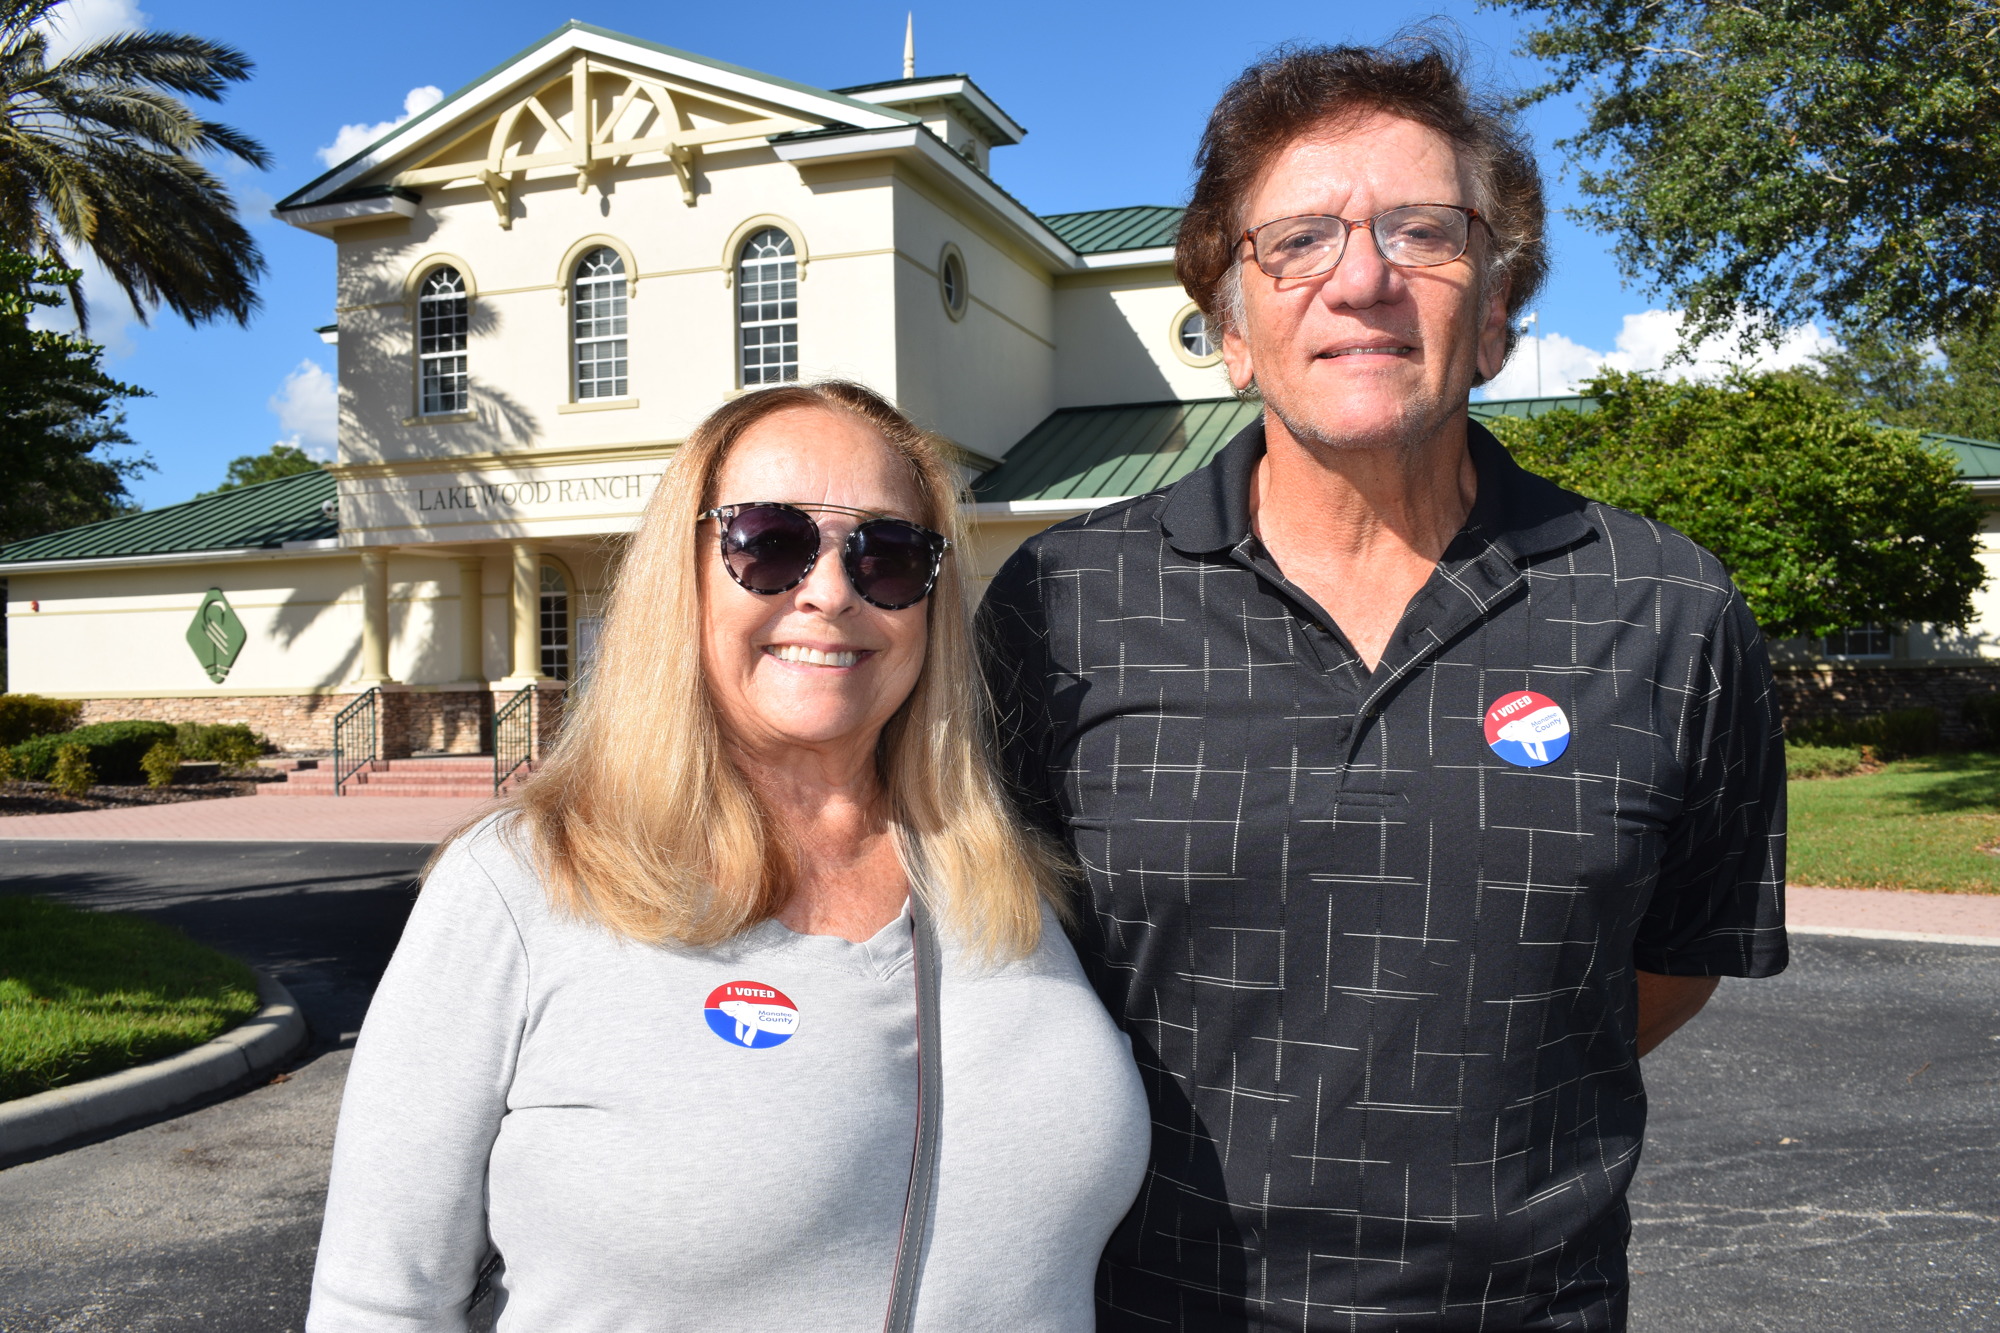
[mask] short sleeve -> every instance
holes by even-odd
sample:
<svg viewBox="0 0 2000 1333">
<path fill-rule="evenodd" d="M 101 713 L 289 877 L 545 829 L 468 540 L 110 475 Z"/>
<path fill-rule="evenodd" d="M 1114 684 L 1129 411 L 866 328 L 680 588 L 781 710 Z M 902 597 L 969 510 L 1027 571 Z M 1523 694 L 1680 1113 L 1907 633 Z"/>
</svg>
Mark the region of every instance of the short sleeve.
<svg viewBox="0 0 2000 1333">
<path fill-rule="evenodd" d="M 1662 975 L 1764 977 L 1780 973 L 1789 962 L 1784 913 L 1786 791 L 1782 723 L 1768 657 L 1759 629 L 1741 595 L 1732 591 L 1695 659 L 1684 745 L 1686 785 L 1679 818 L 1669 831 L 1657 885 L 1635 941 L 1634 962 L 1639 969 Z"/>
<path fill-rule="evenodd" d="M 980 607 L 977 624 L 983 671 L 992 702 L 1001 773 L 1021 813 L 1045 834 L 1064 842 L 1065 826 L 1049 771 L 1053 723 L 1049 708 L 1048 680 L 1052 669 L 1039 542 L 1031 539 L 1004 564 L 993 580 Z"/>
<path fill-rule="evenodd" d="M 441 1333 L 465 1329 L 468 1302 L 491 1246 L 486 1229 L 485 1192 L 489 1157 L 504 1114 L 526 1018 L 527 956 L 515 919 L 472 847 L 480 844 L 504 855 L 490 824 L 454 844 L 429 875 L 361 1029 L 343 1096 L 307 1327 L 309 1333 Z"/>
</svg>

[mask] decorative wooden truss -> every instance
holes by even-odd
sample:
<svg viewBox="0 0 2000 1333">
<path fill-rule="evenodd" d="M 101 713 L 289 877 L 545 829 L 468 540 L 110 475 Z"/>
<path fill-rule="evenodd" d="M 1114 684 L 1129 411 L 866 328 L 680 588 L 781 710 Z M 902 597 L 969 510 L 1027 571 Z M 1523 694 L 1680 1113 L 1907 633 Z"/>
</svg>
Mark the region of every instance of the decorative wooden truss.
<svg viewBox="0 0 2000 1333">
<path fill-rule="evenodd" d="M 419 166 L 393 176 L 392 184 L 407 188 L 463 182 L 483 183 L 503 229 L 511 227 L 511 189 L 529 170 L 573 167 L 579 192 L 587 190 L 592 171 L 648 153 L 661 153 L 679 178 L 686 206 L 696 204 L 694 172 L 697 155 L 704 146 L 817 127 L 816 123 L 780 115 L 709 88 L 684 85 L 666 76 L 639 73 L 579 58 L 566 75 L 555 77 L 502 109 L 492 123 L 485 160 Z M 749 116 L 747 120 L 695 126 L 689 105 L 696 102 Z M 592 77 L 622 81 L 611 111 L 599 120 L 592 91 Z M 541 99 L 567 82 L 571 93 L 570 125 L 565 126 Z M 532 153 L 516 142 L 537 122 L 545 133 Z M 434 156 L 430 161 L 461 148 L 473 136 L 468 134 Z"/>
</svg>

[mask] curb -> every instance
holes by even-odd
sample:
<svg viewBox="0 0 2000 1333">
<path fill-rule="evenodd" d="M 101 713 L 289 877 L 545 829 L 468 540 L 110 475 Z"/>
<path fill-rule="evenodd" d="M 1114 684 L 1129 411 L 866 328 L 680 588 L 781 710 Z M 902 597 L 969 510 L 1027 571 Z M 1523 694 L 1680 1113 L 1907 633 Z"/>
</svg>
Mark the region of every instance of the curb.
<svg viewBox="0 0 2000 1333">
<path fill-rule="evenodd" d="M 260 972 L 257 976 L 262 1009 L 245 1022 L 198 1047 L 99 1078 L 0 1103 L 0 1161 L 7 1161 L 60 1143 L 191 1106 L 280 1063 L 305 1045 L 309 1032 L 296 1002 L 284 986 Z"/>
<path fill-rule="evenodd" d="M 2000 936 L 1951 934 L 1868 927 L 1850 927 L 1788 924 L 1786 928 L 1789 934 L 1828 936 L 1893 941 L 2000 947 Z"/>
</svg>

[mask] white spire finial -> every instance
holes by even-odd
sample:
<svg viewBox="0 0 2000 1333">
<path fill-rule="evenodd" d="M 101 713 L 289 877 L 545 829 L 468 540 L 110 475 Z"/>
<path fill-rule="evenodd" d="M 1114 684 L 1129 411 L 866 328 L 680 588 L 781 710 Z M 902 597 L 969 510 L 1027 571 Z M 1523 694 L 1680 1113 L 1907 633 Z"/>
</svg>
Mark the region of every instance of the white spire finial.
<svg viewBox="0 0 2000 1333">
<path fill-rule="evenodd" d="M 902 76 L 905 80 L 914 79 L 915 62 L 913 18 L 913 11 L 906 13 L 906 30 L 902 62 Z"/>
</svg>

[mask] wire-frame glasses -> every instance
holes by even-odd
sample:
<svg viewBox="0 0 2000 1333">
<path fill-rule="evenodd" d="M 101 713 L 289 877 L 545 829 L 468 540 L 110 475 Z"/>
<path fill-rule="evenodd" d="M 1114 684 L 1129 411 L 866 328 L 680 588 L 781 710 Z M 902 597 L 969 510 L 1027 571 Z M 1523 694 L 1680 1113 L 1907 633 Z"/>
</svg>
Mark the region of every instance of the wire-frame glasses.
<svg viewBox="0 0 2000 1333">
<path fill-rule="evenodd" d="M 1435 267 L 1461 258 L 1469 245 L 1471 221 L 1490 226 L 1476 209 L 1448 204 L 1422 203 L 1396 207 L 1369 218 L 1349 220 L 1327 215 L 1303 215 L 1275 219 L 1246 230 L 1241 238 L 1251 244 L 1255 261 L 1262 271 L 1276 280 L 1314 277 L 1338 266 L 1352 230 L 1367 229 L 1383 261 L 1398 267 Z"/>
</svg>

